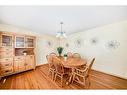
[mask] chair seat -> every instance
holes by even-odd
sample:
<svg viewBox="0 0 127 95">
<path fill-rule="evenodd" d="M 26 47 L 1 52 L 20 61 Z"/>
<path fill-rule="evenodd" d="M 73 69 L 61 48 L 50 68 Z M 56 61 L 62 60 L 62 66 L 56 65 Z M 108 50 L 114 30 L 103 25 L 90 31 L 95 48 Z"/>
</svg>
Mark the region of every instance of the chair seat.
<svg viewBox="0 0 127 95">
<path fill-rule="evenodd" d="M 86 64 L 83 65 L 76 68 L 79 69 L 84 70 L 86 68 Z"/>
</svg>

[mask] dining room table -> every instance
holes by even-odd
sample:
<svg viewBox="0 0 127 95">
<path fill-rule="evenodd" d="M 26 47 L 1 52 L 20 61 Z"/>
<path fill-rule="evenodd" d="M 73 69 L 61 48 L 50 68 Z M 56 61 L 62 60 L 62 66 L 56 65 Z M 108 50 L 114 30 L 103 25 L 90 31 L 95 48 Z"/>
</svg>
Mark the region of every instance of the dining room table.
<svg viewBox="0 0 127 95">
<path fill-rule="evenodd" d="M 85 59 L 81 58 L 69 58 L 65 60 L 64 58 L 58 58 L 62 61 L 61 62 L 65 68 L 69 68 L 72 69 L 72 72 L 67 84 L 70 84 L 72 81 L 74 73 L 75 68 L 77 68 L 83 66 L 87 64 L 87 61 Z"/>
</svg>

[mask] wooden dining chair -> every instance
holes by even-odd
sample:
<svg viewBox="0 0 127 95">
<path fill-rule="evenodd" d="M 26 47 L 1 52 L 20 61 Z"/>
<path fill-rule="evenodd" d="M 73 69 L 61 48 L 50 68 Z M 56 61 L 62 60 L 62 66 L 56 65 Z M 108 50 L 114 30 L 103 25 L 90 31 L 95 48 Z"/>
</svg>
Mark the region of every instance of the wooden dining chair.
<svg viewBox="0 0 127 95">
<path fill-rule="evenodd" d="M 57 56 L 56 53 L 53 52 L 48 55 L 54 56 Z"/>
<path fill-rule="evenodd" d="M 57 77 L 61 78 L 61 87 L 63 87 L 63 80 L 64 72 L 64 68 L 62 64 L 61 64 L 59 60 L 53 59 L 54 67 L 55 65 L 56 72 L 55 76 L 54 81 L 56 81 Z"/>
<path fill-rule="evenodd" d="M 73 56 L 75 58 L 81 58 L 80 54 L 78 53 L 74 53 Z"/>
<path fill-rule="evenodd" d="M 53 57 L 51 55 L 47 55 L 46 57 L 48 62 L 49 68 L 48 74 L 49 76 L 51 72 L 52 81 L 54 79 L 55 69 L 55 67 L 53 63 Z"/>
<path fill-rule="evenodd" d="M 87 81 L 88 79 L 88 88 L 89 88 L 91 83 L 90 82 L 90 74 L 91 68 L 95 60 L 95 58 L 93 58 L 90 64 L 85 66 L 83 67 L 85 68 L 75 68 L 74 72 L 73 73 L 73 78 L 72 82 L 76 81 L 76 82 L 81 84 L 85 86 L 83 87 L 86 87 Z"/>
<path fill-rule="evenodd" d="M 68 52 L 67 55 L 67 59 L 72 58 L 73 58 L 73 54 L 70 52 Z"/>
<path fill-rule="evenodd" d="M 67 72 L 69 71 L 65 70 L 65 69 L 62 63 L 59 58 L 54 58 L 53 61 L 55 68 L 56 69 L 54 81 L 56 81 L 57 77 L 61 78 L 61 87 L 63 87 L 63 81 L 64 75 L 68 74 L 69 75 L 71 74 Z"/>
</svg>

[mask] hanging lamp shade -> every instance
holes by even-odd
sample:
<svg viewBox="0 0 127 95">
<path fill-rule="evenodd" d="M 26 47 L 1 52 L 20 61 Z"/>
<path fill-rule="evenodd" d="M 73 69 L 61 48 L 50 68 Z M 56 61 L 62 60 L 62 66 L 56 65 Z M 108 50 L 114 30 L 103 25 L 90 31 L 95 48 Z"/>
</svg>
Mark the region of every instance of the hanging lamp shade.
<svg viewBox="0 0 127 95">
<path fill-rule="evenodd" d="M 58 38 L 62 38 L 60 39 L 65 38 L 67 37 L 66 34 L 62 29 L 63 22 L 60 22 L 61 26 L 61 31 L 57 32 L 56 37 Z"/>
</svg>

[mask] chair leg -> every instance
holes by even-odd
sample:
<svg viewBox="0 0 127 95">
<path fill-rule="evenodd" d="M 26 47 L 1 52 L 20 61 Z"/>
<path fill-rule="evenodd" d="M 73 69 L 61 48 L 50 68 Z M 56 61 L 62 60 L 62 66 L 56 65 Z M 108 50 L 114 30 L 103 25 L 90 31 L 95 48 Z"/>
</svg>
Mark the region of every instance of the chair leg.
<svg viewBox="0 0 127 95">
<path fill-rule="evenodd" d="M 54 72 L 52 72 L 52 81 L 54 78 Z"/>
<path fill-rule="evenodd" d="M 63 87 L 63 74 L 61 77 L 61 87 Z"/>
<path fill-rule="evenodd" d="M 89 88 L 91 84 L 90 81 L 90 77 L 88 75 L 88 88 Z"/>
<path fill-rule="evenodd" d="M 84 83 L 84 87 L 86 90 L 87 81 L 86 83 L 86 78 L 85 77 L 83 79 Z"/>
<path fill-rule="evenodd" d="M 88 77 L 86 78 L 85 79 L 85 84 L 87 89 L 89 89 L 91 83 L 90 82 L 90 78 Z"/>
<path fill-rule="evenodd" d="M 74 82 L 75 78 L 75 74 L 73 74 L 72 83 Z"/>
<path fill-rule="evenodd" d="M 48 72 L 48 77 L 50 74 L 50 69 Z"/>
<path fill-rule="evenodd" d="M 55 74 L 54 81 L 56 81 L 57 74 Z"/>
<path fill-rule="evenodd" d="M 55 71 L 53 75 L 53 81 L 55 78 L 55 73 L 56 75 Z"/>
</svg>

